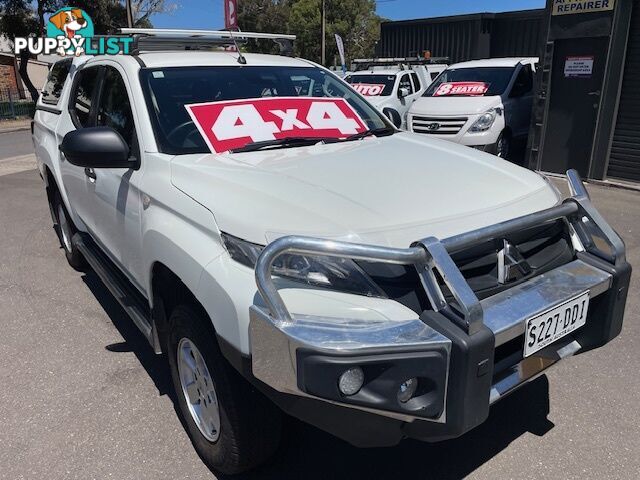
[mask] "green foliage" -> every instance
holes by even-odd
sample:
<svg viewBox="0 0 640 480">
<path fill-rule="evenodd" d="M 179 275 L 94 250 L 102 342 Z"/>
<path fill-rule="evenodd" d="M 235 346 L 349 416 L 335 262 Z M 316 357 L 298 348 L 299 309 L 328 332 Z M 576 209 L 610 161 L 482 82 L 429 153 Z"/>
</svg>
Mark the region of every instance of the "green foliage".
<svg viewBox="0 0 640 480">
<path fill-rule="evenodd" d="M 38 22 L 34 12 L 31 7 L 30 2 L 23 0 L 0 0 L 0 34 L 11 40 L 16 37 L 24 37 L 29 35 L 38 31 Z"/>
<path fill-rule="evenodd" d="M 127 26 L 126 13 L 126 9 L 124 3 L 118 0 L 73 0 L 73 6 L 80 8 L 86 12 L 91 18 L 94 24 L 94 30 L 96 35 L 116 34 L 120 28 Z M 135 13 L 138 9 L 136 5 L 145 0 L 132 0 L 134 15 L 134 27 L 147 28 L 152 27 L 148 12 L 140 16 L 135 15 Z M 164 11 L 164 5 L 162 8 L 150 13 L 155 13 Z"/>
<path fill-rule="evenodd" d="M 46 28 L 44 16 L 53 13 L 62 7 L 70 5 L 84 10 L 93 20 L 96 34 L 100 35 L 116 33 L 120 27 L 126 27 L 126 9 L 123 1 L 117 0 L 75 0 L 71 1 L 59 0 L 39 0 L 35 1 L 23 0 L 0 0 L 0 34 L 10 39 L 19 36 L 27 36 L 31 34 L 36 34 Z M 134 18 L 134 27 L 152 27 L 149 17 L 153 14 L 172 10 L 175 6 L 162 0 L 132 0 L 132 7 Z"/>
<path fill-rule="evenodd" d="M 275 33 L 289 33 L 298 35 L 294 45 L 295 55 L 318 62 L 321 62 L 321 10 L 322 0 L 249 0 L 239 2 L 238 20 L 242 30 Z M 372 56 L 379 34 L 380 17 L 375 13 L 375 0 L 326 0 L 326 56 L 328 64 L 339 63 L 338 54 L 334 34 L 342 35 L 345 45 L 347 63 L 354 58 Z M 263 52 L 274 52 L 273 42 L 259 42 L 250 44 L 250 49 L 256 49 Z"/>
</svg>

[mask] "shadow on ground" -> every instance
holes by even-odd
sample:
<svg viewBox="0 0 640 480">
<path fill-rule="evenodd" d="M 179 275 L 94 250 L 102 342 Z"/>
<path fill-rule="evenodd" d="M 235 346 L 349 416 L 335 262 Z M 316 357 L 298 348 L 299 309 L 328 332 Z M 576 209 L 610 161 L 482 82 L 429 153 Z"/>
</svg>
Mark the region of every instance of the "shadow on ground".
<svg viewBox="0 0 640 480">
<path fill-rule="evenodd" d="M 487 421 L 461 438 L 435 444 L 429 444 L 408 440 L 393 448 L 369 449 L 358 449 L 328 434 L 292 418 L 288 418 L 281 447 L 274 459 L 266 466 L 252 473 L 234 477 L 218 475 L 218 479 L 264 480 L 313 479 L 371 479 L 385 478 L 456 479 L 465 477 L 503 450 L 513 441 L 527 432 L 541 436 L 555 426 L 547 418 L 549 411 L 549 385 L 546 376 L 542 376 L 492 407 L 490 415 Z M 99 279 L 92 271 L 83 276 L 83 280 L 104 309 L 123 338 L 123 342 L 106 346 L 107 350 L 115 353 L 124 352 L 134 353 L 155 384 L 160 395 L 170 394 L 171 383 L 164 358 L 153 353 L 146 340 Z"/>
</svg>

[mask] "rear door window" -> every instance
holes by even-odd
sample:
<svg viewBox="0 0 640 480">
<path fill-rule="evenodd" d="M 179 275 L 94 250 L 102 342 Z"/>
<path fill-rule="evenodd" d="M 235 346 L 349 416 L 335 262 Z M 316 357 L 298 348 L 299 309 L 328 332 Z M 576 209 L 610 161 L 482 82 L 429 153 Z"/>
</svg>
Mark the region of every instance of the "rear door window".
<svg viewBox="0 0 640 480">
<path fill-rule="evenodd" d="M 62 60 L 54 64 L 50 71 L 45 85 L 42 91 L 42 102 L 51 105 L 57 105 L 60 99 L 64 85 L 69 73 L 72 63 L 72 58 Z"/>
<path fill-rule="evenodd" d="M 90 67 L 77 71 L 78 78 L 75 84 L 70 111 L 75 124 L 79 128 L 91 126 L 93 125 L 92 105 L 96 97 L 99 75 L 101 67 Z"/>
</svg>

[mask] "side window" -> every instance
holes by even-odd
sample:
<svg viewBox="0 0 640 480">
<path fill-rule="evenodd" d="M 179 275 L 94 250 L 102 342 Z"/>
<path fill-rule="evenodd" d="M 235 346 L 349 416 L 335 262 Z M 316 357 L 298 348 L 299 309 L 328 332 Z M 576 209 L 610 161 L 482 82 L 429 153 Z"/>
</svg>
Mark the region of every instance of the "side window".
<svg viewBox="0 0 640 480">
<path fill-rule="evenodd" d="M 409 90 L 409 94 L 410 94 L 414 93 L 410 78 L 410 75 L 407 73 L 402 76 L 400 81 L 399 84 L 399 88 L 405 88 Z"/>
<path fill-rule="evenodd" d="M 58 104 L 64 85 L 69 73 L 72 63 L 72 59 L 65 59 L 54 64 L 50 71 L 45 85 L 42 91 L 42 102 L 47 104 L 56 105 Z"/>
<path fill-rule="evenodd" d="M 526 95 L 526 94 L 531 92 L 533 88 L 533 74 L 531 66 L 527 64 L 523 66 L 517 76 L 511 91 L 511 96 L 513 97 Z"/>
<path fill-rule="evenodd" d="M 419 91 L 421 88 L 421 84 L 418 76 L 417 73 L 411 73 L 411 77 L 413 80 L 415 91 Z"/>
<path fill-rule="evenodd" d="M 134 149 L 133 141 L 135 129 L 130 102 L 123 78 L 117 70 L 111 67 L 106 67 L 102 91 L 99 104 L 96 125 L 110 127 L 117 131 L 123 138 L 129 146 L 130 150 Z"/>
<path fill-rule="evenodd" d="M 91 67 L 77 71 L 78 77 L 73 95 L 71 108 L 71 112 L 78 127 L 86 127 L 91 126 L 91 108 L 99 76 L 100 67 Z"/>
</svg>

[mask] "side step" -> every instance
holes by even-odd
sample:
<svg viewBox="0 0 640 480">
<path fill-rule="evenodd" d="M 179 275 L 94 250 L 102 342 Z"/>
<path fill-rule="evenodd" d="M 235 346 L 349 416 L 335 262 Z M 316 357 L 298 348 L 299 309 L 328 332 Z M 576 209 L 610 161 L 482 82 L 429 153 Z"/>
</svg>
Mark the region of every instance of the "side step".
<svg viewBox="0 0 640 480">
<path fill-rule="evenodd" d="M 102 281 L 113 296 L 120 304 L 146 338 L 156 353 L 160 353 L 156 334 L 148 301 L 142 294 L 126 277 L 114 263 L 110 260 L 87 234 L 77 232 L 73 237 L 72 242 L 81 252 L 90 266 Z"/>
</svg>

